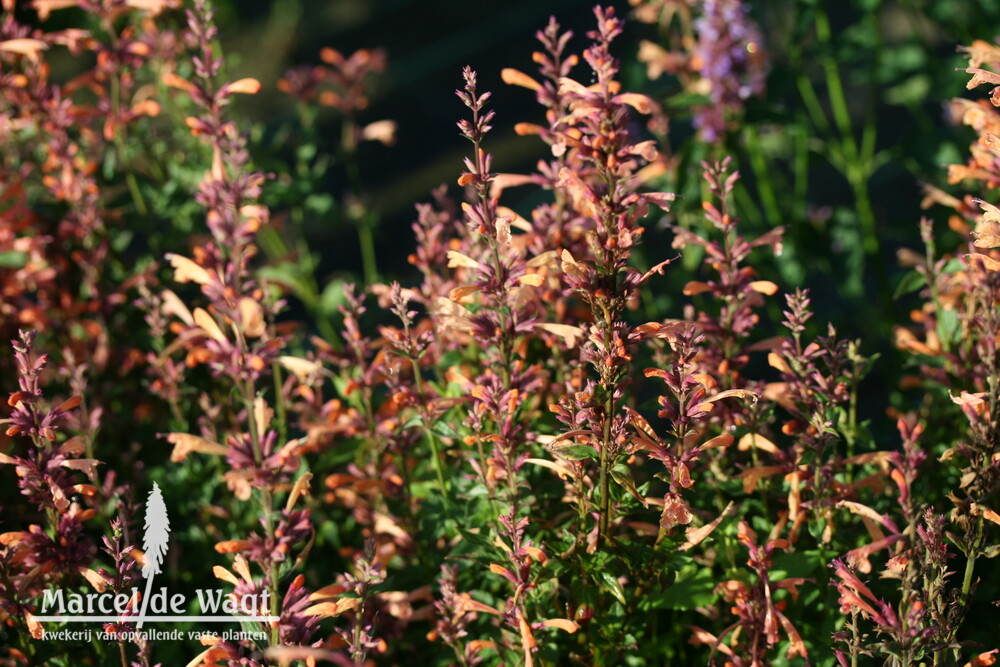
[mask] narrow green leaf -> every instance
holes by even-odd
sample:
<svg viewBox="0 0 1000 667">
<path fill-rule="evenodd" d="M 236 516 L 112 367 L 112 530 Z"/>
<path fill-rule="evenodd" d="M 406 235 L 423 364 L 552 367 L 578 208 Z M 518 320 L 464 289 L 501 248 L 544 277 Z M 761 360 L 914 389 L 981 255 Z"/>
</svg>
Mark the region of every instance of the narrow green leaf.
<svg viewBox="0 0 1000 667">
<path fill-rule="evenodd" d="M 618 579 L 608 570 L 602 569 L 597 572 L 597 576 L 603 585 L 622 605 L 627 605 L 626 601 L 624 591 Z"/>
<path fill-rule="evenodd" d="M 573 442 L 564 442 L 549 446 L 550 451 L 566 459 L 574 461 L 589 459 L 597 460 L 600 457 L 594 447 L 590 445 L 571 443 Z"/>
<path fill-rule="evenodd" d="M 644 506 L 647 506 L 646 500 L 638 492 L 631 471 L 625 463 L 618 463 L 610 471 L 613 479 L 618 484 Z"/>
<path fill-rule="evenodd" d="M 926 280 L 924 276 L 916 271 L 909 271 L 902 279 L 898 285 L 893 295 L 893 299 L 897 299 L 904 295 L 918 290 L 922 288 L 926 285 Z"/>
</svg>

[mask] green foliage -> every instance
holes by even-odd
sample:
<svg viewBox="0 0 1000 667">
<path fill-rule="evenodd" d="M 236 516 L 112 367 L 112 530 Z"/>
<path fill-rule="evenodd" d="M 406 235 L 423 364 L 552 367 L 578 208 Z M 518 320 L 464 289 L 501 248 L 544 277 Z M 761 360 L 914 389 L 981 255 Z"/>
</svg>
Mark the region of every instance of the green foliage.
<svg viewBox="0 0 1000 667">
<path fill-rule="evenodd" d="M 218 658 L 218 664 L 303 664 L 291 636 L 344 664 L 395 664 L 414 655 L 424 664 L 802 664 L 835 665 L 835 650 L 861 664 L 962 665 L 996 641 L 997 545 L 996 427 L 995 277 L 968 257 L 972 231 L 988 235 L 989 207 L 936 192 L 921 236 L 919 183 L 944 185 L 943 164 L 965 165 L 967 135 L 942 121 L 942 110 L 967 79 L 953 46 L 998 33 L 1000 3 L 939 0 L 753 3 L 738 21 L 754 21 L 764 39 L 736 49 L 766 59 L 766 87 L 754 87 L 753 60 L 714 79 L 707 63 L 724 40 L 702 43 L 710 3 L 632 2 L 637 20 L 611 48 L 623 71 L 609 73 L 611 35 L 591 36 L 591 61 L 548 75 L 543 60 L 584 53 L 586 25 L 568 48 L 497 49 L 498 65 L 463 91 L 481 94 L 499 78 L 522 87 L 495 119 L 473 93 L 461 133 L 474 144 L 464 171 L 451 137 L 458 105 L 425 117 L 413 100 L 439 94 L 433 79 L 401 82 L 399 72 L 420 70 L 405 50 L 321 51 L 281 77 L 276 68 L 296 38 L 351 7 L 302 0 L 259 16 L 235 2 L 218 2 L 219 35 L 191 32 L 183 12 L 92 3 L 39 15 L 46 3 L 7 9 L 0 48 L 0 328 L 7 340 L 33 328 L 40 376 L 6 354 L 0 364 L 11 398 L 1 454 L 5 534 L 0 541 L 0 643 L 13 662 L 36 664 L 187 664 L 203 647 L 182 643 L 34 641 L 31 617 L 45 588 L 91 593 L 95 576 L 114 592 L 143 585 L 125 576 L 142 541 L 140 504 L 156 483 L 170 516 L 169 549 L 160 533 L 157 582 L 179 592 L 222 586 L 244 565 L 284 614 L 281 628 L 241 622 L 267 635 Z M 464 207 L 441 191 L 414 216 L 412 189 L 460 175 Z M 952 178 L 947 192 L 997 201 L 994 177 Z M 875 604 L 851 576 L 908 623 L 905 629 L 863 608 Z M 302 610 L 320 603 L 339 607 L 312 624 Z M 710 135 L 705 114 L 724 108 L 722 128 Z M 93 38 L 76 48 L 66 28 L 84 28 Z M 728 81 L 744 85 L 736 100 L 718 96 Z M 435 57 L 465 59 L 450 40 Z M 650 196 L 676 193 L 668 214 Z M 434 150 L 404 142 L 423 132 Z M 677 248 L 682 259 L 650 273 Z M 200 1 L 192 21 L 212 22 Z M 520 188 L 502 179 L 530 172 Z M 298 607 L 284 597 L 305 589 Z"/>
</svg>

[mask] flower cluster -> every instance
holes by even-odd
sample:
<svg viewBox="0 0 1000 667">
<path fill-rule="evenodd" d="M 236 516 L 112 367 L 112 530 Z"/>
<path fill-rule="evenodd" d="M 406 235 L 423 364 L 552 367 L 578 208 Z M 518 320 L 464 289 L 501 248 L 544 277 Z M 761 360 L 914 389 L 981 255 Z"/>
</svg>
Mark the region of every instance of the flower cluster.
<svg viewBox="0 0 1000 667">
<path fill-rule="evenodd" d="M 0 534 L 0 616 L 8 642 L 0 664 L 253 665 L 397 663 L 412 653 L 428 664 L 700 664 L 755 667 L 799 661 L 986 666 L 995 663 L 992 559 L 998 555 L 1000 448 L 995 418 L 1000 398 L 1000 210 L 995 203 L 1000 176 L 1000 48 L 979 41 L 969 47 L 971 86 L 992 85 L 989 99 L 954 102 L 954 115 L 978 133 L 968 162 L 950 168 L 950 185 L 973 184 L 979 198 L 927 187 L 927 202 L 949 206 L 957 251 L 928 219 L 919 226 L 927 253 L 899 252 L 911 268 L 898 293 L 917 302 L 894 337 L 907 359 L 870 379 L 875 343 L 841 336 L 860 327 L 826 324 L 834 303 L 802 268 L 804 240 L 824 231 L 811 210 L 810 164 L 820 154 L 845 175 L 858 207 L 835 213 L 836 244 L 878 245 L 866 178 L 882 160 L 873 127 L 854 137 L 825 12 L 813 3 L 794 3 L 797 18 L 814 17 L 834 120 L 828 123 L 808 71 L 791 62 L 809 49 L 778 50 L 823 137 L 795 128 L 790 148 L 743 110 L 749 99 L 763 94 L 768 67 L 750 8 L 738 0 L 632 0 L 635 18 L 659 27 L 662 42 L 642 41 L 638 52 L 651 86 L 627 60 L 626 23 L 613 8 L 597 6 L 582 42 L 553 18 L 539 29 L 529 71 L 505 67 L 498 77 L 535 99 L 533 118 L 507 119 L 473 66 L 456 71 L 458 134 L 469 149 L 453 178 L 417 206 L 406 262 L 375 264 L 378 213 L 360 157 L 392 146 L 395 123 L 369 119 L 388 60 L 382 49 L 320 50 L 317 64 L 295 65 L 275 84 L 230 75 L 214 7 L 206 0 L 3 0 L 0 26 L 0 329 L 15 337 L 0 447 L 5 526 Z M 157 584 L 219 590 L 251 637 L 202 636 L 199 644 L 152 641 L 140 617 L 158 568 Z M 93 591 L 129 599 L 92 645 L 35 640 L 60 624 L 48 618 L 53 587 L 84 599 Z M 360 262 L 327 279 L 324 251 L 309 235 L 319 223 L 358 233 Z M 243 104 L 275 87 L 296 110 L 250 129 L 242 121 Z M 794 206 L 775 196 L 785 149 L 794 152 Z M 512 170 L 505 138 L 513 133 L 536 158 Z M 169 524 L 139 520 L 138 490 L 151 488 L 146 515 L 170 513 Z M 879 382 L 901 368 L 902 386 L 889 392 Z M 691 117 L 696 133 L 670 126 Z M 872 398 L 888 393 L 886 412 Z"/>
<path fill-rule="evenodd" d="M 35 332 L 21 331 L 13 346 L 17 365 L 19 390 L 10 394 L 11 416 L 0 421 L 7 425 L 6 436 L 16 436 L 27 445 L 0 455 L 0 464 L 12 466 L 18 479 L 18 489 L 28 505 L 21 510 L 40 521 L 22 530 L 9 531 L 0 536 L 0 564 L 3 574 L 2 600 L 5 614 L 19 625 L 25 625 L 31 636 L 40 637 L 41 626 L 33 620 L 34 602 L 46 585 L 63 581 L 85 581 L 98 590 L 103 590 L 105 583 L 100 574 L 91 568 L 97 548 L 85 529 L 85 523 L 97 515 L 89 500 L 100 494 L 96 485 L 98 460 L 86 458 L 83 440 L 80 436 L 61 438 L 67 415 L 79 405 L 80 397 L 73 397 L 53 407 L 45 399 L 42 376 L 48 361 L 46 354 L 37 354 L 34 348 Z"/>
<path fill-rule="evenodd" d="M 694 110 L 694 125 L 703 140 L 709 143 L 718 143 L 724 140 L 735 119 L 739 118 L 748 99 L 763 96 L 769 67 L 760 28 L 749 15 L 748 5 L 740 0 L 707 0 L 698 3 L 678 2 L 674 0 L 644 0 L 637 3 L 636 16 L 644 22 L 676 27 L 668 31 L 669 48 L 648 40 L 642 43 L 639 59 L 645 63 L 649 78 L 656 79 L 665 73 L 678 77 L 687 90 L 708 97 L 708 103 L 697 105 Z"/>
</svg>

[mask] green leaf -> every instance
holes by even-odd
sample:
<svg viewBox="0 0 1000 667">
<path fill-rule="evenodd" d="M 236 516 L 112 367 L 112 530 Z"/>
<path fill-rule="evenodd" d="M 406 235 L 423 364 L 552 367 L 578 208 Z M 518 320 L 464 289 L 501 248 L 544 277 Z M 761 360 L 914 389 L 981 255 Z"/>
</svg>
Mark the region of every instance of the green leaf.
<svg viewBox="0 0 1000 667">
<path fill-rule="evenodd" d="M 434 424 L 432 431 L 442 437 L 454 439 L 461 439 L 462 435 L 454 429 L 452 425 L 443 421 L 439 421 Z"/>
<path fill-rule="evenodd" d="M 282 284 L 291 289 L 293 293 L 309 307 L 314 307 L 318 301 L 318 297 L 302 274 L 301 268 L 291 262 L 284 262 L 276 266 L 266 266 L 259 269 L 259 274 L 262 278 Z"/>
<path fill-rule="evenodd" d="M 916 271 L 909 271 L 902 279 L 898 285 L 893 295 L 893 299 L 897 299 L 904 295 L 918 290 L 926 285 L 926 280 L 923 274 Z"/>
<path fill-rule="evenodd" d="M 633 476 L 631 471 L 625 463 L 618 463 L 610 471 L 613 479 L 617 483 L 644 506 L 647 505 L 646 501 L 638 492 L 636 488 Z"/>
<path fill-rule="evenodd" d="M 275 227 L 270 225 L 265 225 L 257 232 L 257 244 L 267 253 L 269 257 L 276 258 L 284 256 L 288 251 L 287 246 Z"/>
<path fill-rule="evenodd" d="M 706 94 L 688 93 L 682 93 L 669 96 L 664 102 L 666 108 L 683 109 L 688 109 L 692 107 L 705 105 L 711 102 L 710 98 Z"/>
<path fill-rule="evenodd" d="M 956 342 L 960 327 L 960 323 L 957 311 L 949 309 L 945 309 L 938 312 L 937 330 L 938 336 L 943 340 L 951 342 Z"/>
<path fill-rule="evenodd" d="M 808 530 L 811 535 L 818 540 L 820 540 L 826 527 L 826 520 L 821 518 L 816 520 L 808 522 Z"/>
<path fill-rule="evenodd" d="M 307 196 L 304 203 L 307 210 L 314 213 L 321 215 L 327 214 L 333 207 L 334 203 L 333 197 L 326 193 L 314 194 Z"/>
<path fill-rule="evenodd" d="M 116 232 L 111 238 L 111 244 L 113 249 L 117 252 L 123 252 L 130 244 L 134 236 L 133 231 L 125 229 L 123 229 Z"/>
<path fill-rule="evenodd" d="M 548 446 L 551 452 L 566 459 L 574 461 L 589 459 L 597 460 L 599 455 L 595 448 L 590 445 L 580 444 L 569 442 L 564 442 Z"/>
<path fill-rule="evenodd" d="M 344 288 L 345 280 L 335 279 L 326 285 L 320 297 L 319 304 L 320 311 L 328 316 L 333 315 L 339 312 L 339 307 L 346 304 L 345 292 Z"/>
<path fill-rule="evenodd" d="M 626 601 L 624 591 L 619 581 L 611 572 L 606 569 L 601 569 L 596 572 L 598 579 L 602 583 L 604 588 L 610 592 L 622 605 L 627 605 Z"/>
<path fill-rule="evenodd" d="M 709 605 L 715 600 L 716 596 L 715 592 L 716 580 L 710 570 L 701 568 L 691 578 L 679 581 L 671 585 L 663 592 L 656 595 L 647 595 L 639 604 L 639 608 L 644 610 L 659 609 L 666 609 L 689 610 Z"/>
<path fill-rule="evenodd" d="M 306 162 L 310 160 L 316 155 L 317 151 L 316 145 L 310 143 L 299 146 L 296 151 L 296 157 L 299 161 Z"/>
<path fill-rule="evenodd" d="M 424 423 L 424 419 L 422 415 L 418 414 L 413 414 L 400 428 L 400 430 L 404 430 L 410 428 L 422 425 Z"/>
<path fill-rule="evenodd" d="M 772 568 L 770 574 L 772 581 L 778 581 L 785 578 L 796 577 L 806 578 L 811 577 L 824 570 L 826 561 L 822 552 L 818 550 L 806 550 L 793 552 L 779 553 L 772 558 Z"/>
<path fill-rule="evenodd" d="M 22 252 L 13 250 L 9 250 L 7 251 L 0 252 L 0 268 L 18 269 L 23 267 L 27 264 L 28 255 Z"/>
<path fill-rule="evenodd" d="M 942 273 L 953 275 L 961 271 L 965 270 L 965 267 L 960 259 L 956 258 L 952 258 L 947 261 L 942 269 Z"/>
<path fill-rule="evenodd" d="M 921 101 L 927 97 L 931 86 L 931 79 L 925 74 L 917 74 L 906 79 L 900 83 L 890 88 L 885 91 L 885 99 L 889 104 L 900 105 L 914 104 Z"/>
</svg>

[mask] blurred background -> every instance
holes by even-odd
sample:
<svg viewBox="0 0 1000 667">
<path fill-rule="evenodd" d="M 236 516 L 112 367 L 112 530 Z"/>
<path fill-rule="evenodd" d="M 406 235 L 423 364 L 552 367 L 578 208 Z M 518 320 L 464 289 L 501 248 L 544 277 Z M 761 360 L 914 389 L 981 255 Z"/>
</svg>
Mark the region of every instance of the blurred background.
<svg viewBox="0 0 1000 667">
<path fill-rule="evenodd" d="M 359 152 L 364 185 L 379 218 L 376 234 L 380 270 L 405 274 L 414 202 L 428 199 L 430 190 L 442 183 L 454 184 L 467 148 L 454 125 L 465 110 L 452 92 L 459 86 L 462 66 L 470 65 L 479 72 L 482 89 L 493 91 L 497 117 L 490 145 L 498 172 L 524 172 L 545 152 L 539 141 L 514 135 L 514 123 L 542 119 L 530 91 L 505 85 L 499 79 L 503 66 L 533 72 L 534 34 L 552 15 L 575 33 L 578 52 L 593 21 L 590 2 L 567 0 L 485 3 L 397 0 L 288 0 L 248 2 L 222 0 L 216 3 L 223 44 L 236 74 L 252 75 L 266 84 L 262 94 L 245 103 L 245 112 L 263 125 L 256 139 L 271 151 L 289 150 L 294 142 L 269 144 L 282 126 L 295 121 L 294 110 L 273 84 L 292 66 L 319 62 L 320 48 L 331 46 L 347 56 L 359 49 L 385 48 L 388 59 L 385 74 L 374 77 L 370 106 L 360 114 L 364 121 L 390 119 L 398 123 L 395 146 L 364 144 Z M 823 82 L 825 57 L 832 57 L 839 67 L 852 120 L 859 136 L 866 116 L 874 116 L 876 152 L 881 153 L 868 185 L 884 251 L 879 260 L 893 262 L 893 247 L 913 241 L 919 216 L 919 181 L 944 182 L 944 164 L 958 160 L 967 135 L 949 127 L 946 101 L 964 92 L 965 77 L 953 69 L 963 64 L 955 46 L 994 36 L 1000 23 L 1000 3 L 984 0 L 960 3 L 943 0 L 820 2 L 773 0 L 749 4 L 753 18 L 760 24 L 770 65 L 766 98 L 749 102 L 743 125 L 760 127 L 765 152 L 779 156 L 796 138 L 806 115 L 796 82 L 802 74 L 815 81 L 821 106 L 831 106 Z M 808 219 L 766 219 L 767 224 L 811 225 L 827 235 L 834 254 L 851 254 L 850 224 L 841 209 L 852 208 L 853 193 L 847 179 L 825 160 L 823 144 L 812 142 L 809 159 Z M 632 21 L 617 47 L 628 83 L 664 102 L 679 91 L 668 75 L 648 83 L 636 55 L 641 40 L 658 40 L 658 27 Z M 333 220 L 311 222 L 324 251 L 323 264 L 331 271 L 359 272 L 359 256 Z M 318 119 L 318 152 L 336 152 L 341 136 L 336 115 Z M 677 109 L 671 115 L 671 142 L 678 147 L 692 134 L 686 111 Z M 815 10 L 819 6 L 828 14 L 832 38 L 824 45 L 815 34 Z M 343 195 L 343 179 L 335 163 L 326 175 L 327 191 L 335 198 Z M 864 273 L 856 260 L 839 267 L 854 274 L 850 293 L 860 296 Z M 789 258 L 785 276 L 805 281 L 807 263 L 797 267 Z M 728 144 L 738 163 L 746 143 L 738 133 Z M 635 10 L 628 2 L 612 3 L 622 16 Z M 751 176 L 750 165 L 740 164 L 745 175 Z"/>
<path fill-rule="evenodd" d="M 921 210 L 924 182 L 962 194 L 961 187 L 948 187 L 946 165 L 964 160 L 972 134 L 951 122 L 948 100 L 966 94 L 960 45 L 1000 34 L 1000 2 L 936 0 L 776 0 L 748 3 L 750 19 L 759 25 L 768 71 L 765 94 L 745 100 L 743 114 L 714 146 L 697 140 L 691 109 L 708 101 L 671 73 L 656 76 L 636 57 L 646 41 L 666 49 L 686 47 L 678 15 L 698 15 L 705 3 L 691 0 L 612 2 L 618 14 L 632 19 L 616 45 L 626 89 L 649 94 L 663 106 L 670 123 L 663 149 L 671 164 L 662 186 L 681 195 L 668 220 L 653 220 L 637 263 L 649 266 L 673 254 L 668 224 L 700 225 L 700 161 L 731 155 L 744 177 L 735 197 L 735 212 L 750 237 L 784 224 L 788 241 L 780 257 L 761 257 L 754 268 L 786 290 L 811 288 L 817 329 L 836 321 L 840 336 L 860 338 L 865 354 L 882 356 L 862 393 L 872 398 L 868 414 L 910 401 L 897 389 L 908 360 L 892 347 L 892 324 L 904 322 L 918 302 L 905 277 L 911 268 L 899 265 L 900 251 L 923 251 L 917 227 L 923 214 L 934 219 L 941 250 L 957 248 L 961 236 L 949 230 L 945 208 Z M 335 320 L 344 282 L 363 279 L 365 248 L 358 229 L 367 229 L 379 281 L 412 282 L 415 276 L 406 258 L 414 249 L 414 207 L 442 183 L 460 197 L 456 180 L 469 147 L 454 125 L 467 111 L 455 96 L 465 64 L 479 72 L 481 90 L 491 90 L 496 118 L 486 146 L 497 172 L 527 173 L 548 148 L 536 138 L 515 135 L 514 124 L 545 120 L 531 90 L 504 85 L 500 73 L 507 66 L 534 73 L 535 34 L 552 16 L 576 34 L 569 50 L 580 53 L 593 22 L 592 3 L 570 0 L 499 3 L 395 0 L 283 0 L 272 2 L 217 1 L 218 22 L 231 76 L 253 76 L 265 84 L 261 94 L 238 102 L 254 124 L 252 144 L 259 165 L 294 162 L 296 178 L 270 183 L 269 201 L 279 228 L 293 219 L 307 243 L 296 250 L 261 238 L 272 259 L 287 256 L 286 275 L 276 268 L 271 277 L 298 287 L 301 302 Z M 346 60 L 359 50 L 384 49 L 385 69 L 365 77 L 365 105 L 348 118 L 334 108 L 309 115 L 278 87 L 289 69 L 319 65 L 323 48 L 335 48 Z M 651 295 L 650 311 L 677 318 L 688 299 L 679 292 L 702 258 L 688 255 L 671 289 Z M 387 119 L 396 123 L 392 141 L 365 141 L 345 151 L 345 123 L 361 126 Z M 502 203 L 526 215 L 544 193 L 534 188 L 508 189 Z M 317 287 L 302 285 L 301 266 L 315 269 Z M 770 326 L 776 329 L 783 318 L 777 298 L 771 305 Z M 651 22 L 633 20 L 637 12 L 658 17 Z"/>
<path fill-rule="evenodd" d="M 531 51 L 538 49 L 534 34 L 554 15 L 582 39 L 593 23 L 592 4 L 578 0 L 528 1 L 504 3 L 419 2 L 414 0 L 325 2 L 309 0 L 290 0 L 274 2 L 218 2 L 219 21 L 228 53 L 236 59 L 236 72 L 265 81 L 279 79 L 290 66 L 319 63 L 320 49 L 331 46 L 347 56 L 359 49 L 384 48 L 388 61 L 385 73 L 374 78 L 370 105 L 361 115 L 365 121 L 391 119 L 398 125 L 393 147 L 367 143 L 359 153 L 364 188 L 380 221 L 375 231 L 380 269 L 389 274 L 406 274 L 406 257 L 413 249 L 414 202 L 428 200 L 430 191 L 442 183 L 454 185 L 469 147 L 455 126 L 466 110 L 453 92 L 461 85 L 461 68 L 468 64 L 479 72 L 481 89 L 492 91 L 497 118 L 490 148 L 498 171 L 526 171 L 544 154 L 544 146 L 534 139 L 518 137 L 513 130 L 514 123 L 542 118 L 531 91 L 509 87 L 499 80 L 502 67 L 532 70 Z M 311 230 L 324 247 L 323 265 L 333 272 L 360 273 L 361 266 L 354 239 L 339 241 L 341 229 L 318 219 Z M 264 91 L 244 110 L 272 135 L 296 118 L 286 99 L 272 86 L 270 96 Z M 337 117 L 333 114 L 318 122 L 318 152 L 336 151 L 342 136 Z M 344 175 L 335 163 L 327 177 L 328 190 L 334 197 L 343 196 Z M 638 39 L 638 32 L 623 39 L 623 53 L 634 53 Z M 270 146 L 278 152 L 289 147 L 280 143 Z M 620 3 L 619 11 L 627 13 L 629 5 Z"/>
<path fill-rule="evenodd" d="M 697 59 L 699 31 L 692 28 L 709 6 L 740 6 L 727 0 L 630 0 L 610 3 L 628 24 L 615 45 L 625 89 L 648 94 L 662 106 L 668 124 L 655 130 L 636 122 L 635 132 L 660 141 L 667 163 L 659 187 L 680 195 L 669 217 L 646 221 L 649 232 L 636 262 L 647 267 L 672 255 L 670 224 L 702 225 L 700 161 L 731 156 L 743 177 L 732 203 L 749 237 L 784 224 L 787 242 L 782 256 L 755 258 L 755 269 L 786 291 L 805 286 L 812 290 L 817 326 L 836 321 L 843 337 L 862 337 L 867 353 L 885 356 L 868 381 L 878 396 L 894 392 L 906 361 L 892 348 L 892 325 L 904 322 L 917 300 L 909 267 L 900 265 L 900 252 L 922 251 L 917 225 L 924 214 L 933 219 L 941 251 L 954 250 L 962 237 L 949 229 L 946 208 L 921 209 L 925 182 L 962 196 L 961 184 L 949 187 L 946 166 L 964 161 L 973 133 L 952 123 L 949 100 L 967 94 L 960 46 L 1000 34 L 1000 0 L 773 0 L 743 3 L 761 42 L 753 55 L 768 72 L 763 90 L 742 100 L 725 133 L 712 142 L 698 140 L 693 117 L 712 103 L 693 60 L 675 70 L 654 67 L 648 53 Z M 507 66 L 534 73 L 535 34 L 553 17 L 576 34 L 568 50 L 580 54 L 593 23 L 592 3 L 579 0 L 464 2 L 445 0 L 216 0 L 217 21 L 230 80 L 245 76 L 262 81 L 261 93 L 237 101 L 258 167 L 282 175 L 269 181 L 265 198 L 276 224 L 265 228 L 259 242 L 269 257 L 269 276 L 292 289 L 292 315 L 308 310 L 325 327 L 334 326 L 346 281 L 411 283 L 415 276 L 407 258 L 414 248 L 414 204 L 430 200 L 432 190 L 445 183 L 452 196 L 462 196 L 456 182 L 469 148 L 455 124 L 467 111 L 454 94 L 466 64 L 478 71 L 481 90 L 492 91 L 496 119 L 486 144 L 497 172 L 528 173 L 548 151 L 544 142 L 514 133 L 516 122 L 545 122 L 533 91 L 503 84 L 500 71 Z M 159 255 L 171 245 L 157 238 L 200 229 L 199 209 L 184 187 L 171 192 L 149 191 L 154 211 L 167 211 L 129 251 Z M 670 288 L 648 296 L 648 311 L 678 317 L 688 299 L 679 292 L 702 258 L 689 253 Z M 345 96 L 324 105 L 308 88 L 309 70 L 321 64 L 348 78 Z M 529 187 L 506 190 L 502 203 L 527 216 L 546 192 Z M 75 25 L 78 9 L 55 13 L 45 29 Z M 166 139 L 155 149 L 167 153 L 187 150 Z M 772 328 L 783 319 L 776 298 L 769 314 Z M 81 67 L 70 55 L 55 54 L 69 71 Z M 171 12 L 163 20 L 183 22 L 181 12 Z M 362 142 L 358 136 L 377 127 L 380 131 Z"/>
</svg>

